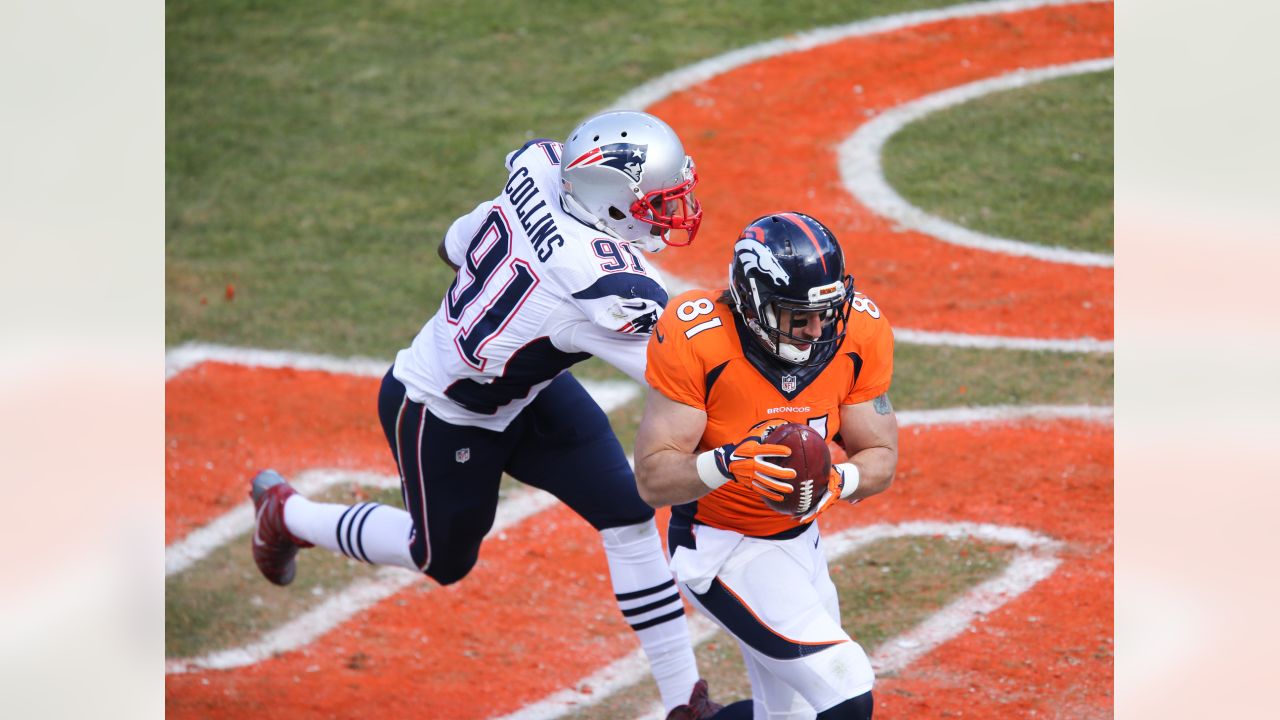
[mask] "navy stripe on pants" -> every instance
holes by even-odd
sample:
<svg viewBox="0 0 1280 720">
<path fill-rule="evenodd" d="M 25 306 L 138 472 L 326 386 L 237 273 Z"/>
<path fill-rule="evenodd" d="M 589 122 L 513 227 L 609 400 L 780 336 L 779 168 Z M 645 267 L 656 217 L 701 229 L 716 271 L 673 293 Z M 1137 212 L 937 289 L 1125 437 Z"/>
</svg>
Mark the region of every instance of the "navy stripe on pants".
<svg viewBox="0 0 1280 720">
<path fill-rule="evenodd" d="M 443 585 L 461 580 L 475 564 L 483 538 L 493 525 L 503 471 L 520 481 L 550 492 L 598 529 L 634 524 L 650 519 L 654 512 L 638 495 L 632 471 L 603 411 L 569 372 L 561 373 L 501 432 L 447 423 L 432 415 L 425 406 L 407 399 L 405 387 L 388 371 L 379 393 L 379 413 L 386 438 L 400 469 L 403 499 L 415 525 L 410 550 L 416 564 Z"/>
</svg>

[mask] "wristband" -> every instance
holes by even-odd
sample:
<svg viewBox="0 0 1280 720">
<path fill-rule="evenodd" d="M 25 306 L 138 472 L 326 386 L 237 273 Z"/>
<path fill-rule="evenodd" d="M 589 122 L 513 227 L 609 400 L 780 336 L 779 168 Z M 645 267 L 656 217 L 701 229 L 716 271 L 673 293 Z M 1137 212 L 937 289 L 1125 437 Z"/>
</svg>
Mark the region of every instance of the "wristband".
<svg viewBox="0 0 1280 720">
<path fill-rule="evenodd" d="M 698 455 L 696 459 L 696 467 L 699 478 L 703 483 L 713 490 L 718 488 L 730 479 L 726 477 L 720 472 L 716 458 L 716 450 L 709 450 Z"/>
<path fill-rule="evenodd" d="M 857 466 L 851 462 L 839 464 L 833 467 L 844 479 L 844 485 L 839 499 L 846 499 L 856 491 L 859 485 L 860 477 L 860 472 Z"/>
</svg>

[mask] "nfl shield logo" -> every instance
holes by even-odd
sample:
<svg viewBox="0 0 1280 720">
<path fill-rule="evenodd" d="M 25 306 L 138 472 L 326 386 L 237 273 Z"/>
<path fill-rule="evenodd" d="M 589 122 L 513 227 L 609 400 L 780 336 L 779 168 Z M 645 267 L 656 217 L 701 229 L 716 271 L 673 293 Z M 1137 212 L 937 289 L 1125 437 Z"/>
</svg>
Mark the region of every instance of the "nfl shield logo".
<svg viewBox="0 0 1280 720">
<path fill-rule="evenodd" d="M 783 375 L 781 381 L 781 387 L 784 392 L 791 392 L 795 391 L 797 384 L 797 376 L 793 375 Z"/>
<path fill-rule="evenodd" d="M 455 459 L 457 463 L 465 463 L 471 458 L 471 452 L 469 448 L 463 448 L 455 451 Z"/>
</svg>

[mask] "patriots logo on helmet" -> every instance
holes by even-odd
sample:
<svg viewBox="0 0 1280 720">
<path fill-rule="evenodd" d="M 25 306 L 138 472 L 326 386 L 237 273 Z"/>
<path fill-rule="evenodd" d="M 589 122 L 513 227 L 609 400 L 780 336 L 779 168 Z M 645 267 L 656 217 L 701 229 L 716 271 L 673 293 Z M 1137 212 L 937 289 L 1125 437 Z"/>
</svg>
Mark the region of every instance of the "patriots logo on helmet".
<svg viewBox="0 0 1280 720">
<path fill-rule="evenodd" d="M 647 157 L 647 145 L 638 145 L 627 143 L 614 143 L 595 148 L 585 153 L 570 163 L 566 169 L 570 169 L 600 165 L 611 168 L 625 174 L 635 183 L 639 183 L 643 173 L 643 166 Z"/>
<path fill-rule="evenodd" d="M 761 234 L 759 228 L 747 228 L 756 232 L 743 235 L 735 244 L 734 252 L 744 271 L 756 270 L 768 276 L 777 287 L 785 287 L 790 281 L 789 273 L 782 267 L 768 246 L 763 243 L 761 238 L 756 235 Z"/>
</svg>

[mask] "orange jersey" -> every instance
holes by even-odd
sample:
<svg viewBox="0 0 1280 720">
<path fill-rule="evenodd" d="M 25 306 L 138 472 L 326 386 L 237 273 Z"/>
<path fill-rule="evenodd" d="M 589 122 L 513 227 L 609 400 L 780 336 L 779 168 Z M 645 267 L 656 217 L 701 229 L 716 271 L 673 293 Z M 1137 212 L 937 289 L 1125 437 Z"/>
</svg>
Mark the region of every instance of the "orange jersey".
<svg viewBox="0 0 1280 720">
<path fill-rule="evenodd" d="M 889 389 L 892 374 L 893 338 L 889 323 L 866 297 L 857 293 L 849 319 L 845 337 L 834 357 L 822 368 L 803 368 L 765 359 L 767 354 L 744 326 L 740 329 L 730 306 L 715 301 L 720 293 L 694 289 L 671 300 L 659 320 L 648 345 L 646 379 L 652 387 L 674 401 L 706 411 L 708 421 L 697 451 L 709 450 L 754 435 L 763 435 L 775 426 L 788 422 L 807 423 L 830 441 L 840 431 L 840 406 L 871 400 Z M 796 520 L 770 509 L 756 492 L 736 482 L 729 482 L 693 503 L 693 518 L 700 523 L 760 538 L 797 528 Z"/>
</svg>

